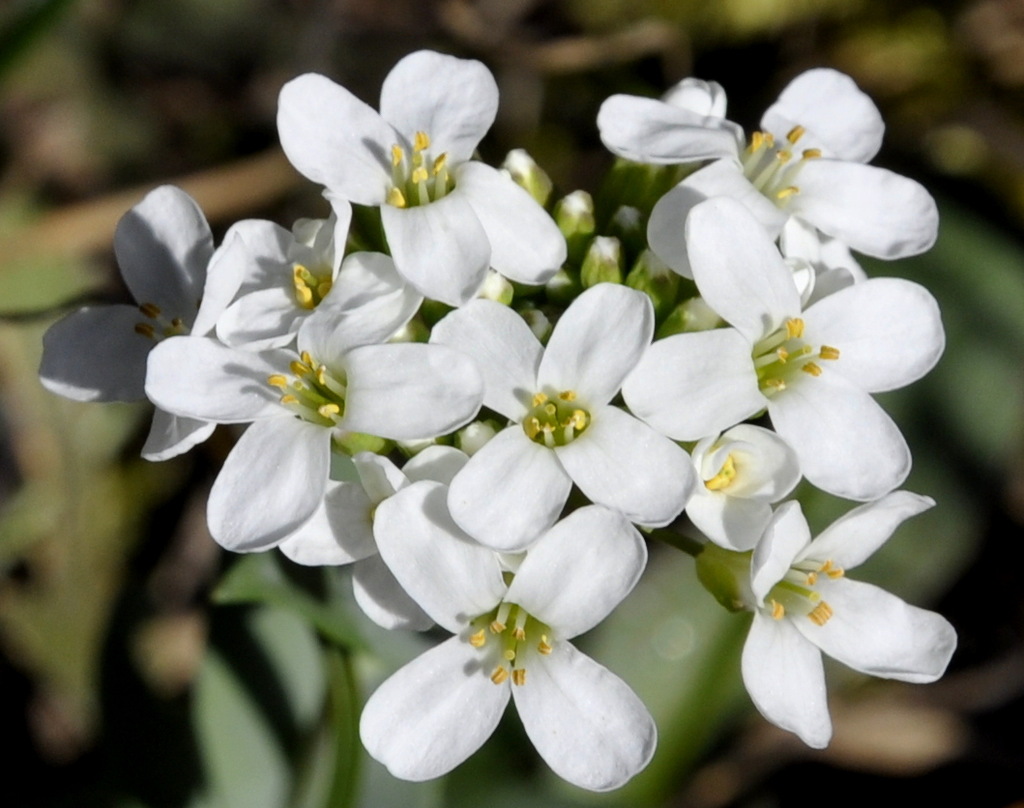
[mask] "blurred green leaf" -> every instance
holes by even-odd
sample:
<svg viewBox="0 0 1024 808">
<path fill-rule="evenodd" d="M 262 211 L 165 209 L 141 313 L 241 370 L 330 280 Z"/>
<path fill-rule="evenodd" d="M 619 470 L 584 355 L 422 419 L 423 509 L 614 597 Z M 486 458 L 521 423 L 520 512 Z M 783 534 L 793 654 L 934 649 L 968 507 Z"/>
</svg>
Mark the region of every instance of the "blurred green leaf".
<svg viewBox="0 0 1024 808">
<path fill-rule="evenodd" d="M 0 80 L 22 54 L 32 47 L 35 42 L 48 32 L 50 28 L 72 4 L 75 0 L 22 0 L 9 5 L 0 16 Z"/>
</svg>

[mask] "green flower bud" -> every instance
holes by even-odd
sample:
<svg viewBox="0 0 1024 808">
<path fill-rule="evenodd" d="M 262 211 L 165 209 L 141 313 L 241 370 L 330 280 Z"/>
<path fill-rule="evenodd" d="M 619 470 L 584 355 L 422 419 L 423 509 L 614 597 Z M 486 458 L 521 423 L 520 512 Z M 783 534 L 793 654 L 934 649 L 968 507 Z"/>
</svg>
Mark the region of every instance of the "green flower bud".
<svg viewBox="0 0 1024 808">
<path fill-rule="evenodd" d="M 752 552 L 736 552 L 727 550 L 709 542 L 696 558 L 696 571 L 701 584 L 729 611 L 741 611 L 746 609 L 753 600 L 749 582 Z"/>
<path fill-rule="evenodd" d="M 651 298 L 654 308 L 657 322 L 665 320 L 675 307 L 682 279 L 649 249 L 642 252 L 624 281 L 629 287 L 645 293 Z"/>
<path fill-rule="evenodd" d="M 553 189 L 553 184 L 550 178 L 524 149 L 514 149 L 508 153 L 502 166 L 516 183 L 525 189 L 542 207 L 546 205 Z"/>
<path fill-rule="evenodd" d="M 701 297 L 695 297 L 684 301 L 675 307 L 657 330 L 654 338 L 661 339 L 675 334 L 710 330 L 720 326 L 722 321 L 718 314 L 711 310 Z"/>
<path fill-rule="evenodd" d="M 581 281 L 585 289 L 603 282 L 622 283 L 621 252 L 621 243 L 617 238 L 611 237 L 597 236 L 592 241 L 584 259 L 581 270 Z"/>
<path fill-rule="evenodd" d="M 578 265 L 586 250 L 586 246 L 595 231 L 594 204 L 591 195 L 584 191 L 574 191 L 556 203 L 554 210 L 554 218 L 567 242 L 569 263 Z"/>
</svg>

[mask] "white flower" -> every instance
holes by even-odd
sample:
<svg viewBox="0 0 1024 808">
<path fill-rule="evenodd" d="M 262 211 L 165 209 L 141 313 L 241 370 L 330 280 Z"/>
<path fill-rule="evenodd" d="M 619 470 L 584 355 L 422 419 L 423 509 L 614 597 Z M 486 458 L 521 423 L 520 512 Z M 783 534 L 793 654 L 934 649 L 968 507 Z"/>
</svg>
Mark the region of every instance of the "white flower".
<svg viewBox="0 0 1024 808">
<path fill-rule="evenodd" d="M 576 511 L 537 539 L 507 585 L 501 557 L 467 537 L 448 516 L 443 485 L 418 481 L 381 504 L 375 521 L 381 555 L 404 587 L 437 623 L 455 635 L 399 670 L 369 698 L 360 721 L 360 735 L 369 753 L 400 778 L 418 781 L 444 775 L 476 751 L 493 732 L 511 695 L 529 738 L 550 767 L 563 778 L 583 788 L 600 791 L 619 787 L 648 764 L 656 744 L 656 727 L 640 700 L 624 682 L 575 648 L 568 640 L 598 624 L 631 590 L 646 565 L 646 547 L 636 530 L 618 513 L 593 505 Z"/>
<path fill-rule="evenodd" d="M 451 483 L 449 504 L 453 516 L 463 529 L 489 546 L 505 551 L 522 549 L 558 518 L 574 482 L 591 501 L 621 510 L 632 522 L 656 526 L 667 524 L 682 510 L 694 486 L 694 471 L 684 450 L 610 402 L 652 338 L 653 310 L 648 296 L 620 285 L 598 284 L 581 294 L 560 317 L 545 350 L 521 317 L 508 308 L 489 301 L 475 301 L 443 318 L 434 328 L 430 341 L 454 347 L 475 359 L 485 379 L 484 405 L 509 418 L 512 423 L 478 450 Z"/>
<path fill-rule="evenodd" d="M 823 490 L 849 499 L 872 500 L 899 486 L 910 470 L 910 453 L 898 428 L 869 394 L 901 388 L 924 375 L 934 366 L 944 348 L 944 335 L 936 302 L 922 286 L 900 279 L 876 278 L 839 290 L 803 310 L 792 273 L 765 232 L 741 204 L 724 197 L 706 201 L 690 212 L 686 228 L 694 277 L 703 299 L 733 327 L 675 336 L 655 342 L 623 385 L 623 397 L 632 412 L 675 440 L 699 440 L 767 409 L 775 430 L 796 451 L 804 477 Z"/>
<path fill-rule="evenodd" d="M 146 364 L 150 351 L 165 338 L 191 333 L 205 334 L 212 328 L 222 307 L 216 296 L 204 295 L 208 268 L 213 252 L 213 238 L 201 209 L 184 191 L 172 186 L 162 186 L 150 192 L 118 222 L 114 238 L 114 250 L 123 279 L 138 305 L 89 306 L 72 313 L 51 327 L 44 337 L 40 377 L 42 384 L 54 393 L 80 401 L 133 401 L 145 399 Z M 163 460 L 181 453 L 207 438 L 215 425 L 192 418 L 175 416 L 157 407 L 142 454 L 149 460 Z"/>
<path fill-rule="evenodd" d="M 664 196 L 652 211 L 648 231 L 651 249 L 679 273 L 690 277 L 682 226 L 688 212 L 703 199 L 726 195 L 741 201 L 775 239 L 791 216 L 865 254 L 890 259 L 917 254 L 930 248 L 937 234 L 938 214 L 933 198 L 918 183 L 881 168 L 865 165 L 879 151 L 884 127 L 877 108 L 849 77 L 830 69 L 814 69 L 795 78 L 763 116 L 760 130 L 746 144 L 734 125 L 724 120 L 724 95 L 707 104 L 705 115 L 666 102 L 616 95 L 605 102 L 597 119 L 606 146 L 618 155 L 643 162 L 682 163 L 713 159 Z"/>
<path fill-rule="evenodd" d="M 470 157 L 495 118 L 499 91 L 489 71 L 480 63 L 421 50 L 404 58 L 391 70 L 382 88 L 379 114 L 346 90 L 320 75 L 308 74 L 289 82 L 280 92 L 278 126 L 283 149 L 294 166 L 308 178 L 325 186 L 329 196 L 380 208 L 384 231 L 398 271 L 422 294 L 457 307 L 476 295 L 489 266 L 516 282 L 542 284 L 560 267 L 566 256 L 565 242 L 553 221 L 525 190 L 500 172 Z"/>
<path fill-rule="evenodd" d="M 207 507 L 211 535 L 225 548 L 242 552 L 265 550 L 292 535 L 312 517 L 325 499 L 332 445 L 356 432 L 388 439 L 407 440 L 446 434 L 470 421 L 479 409 L 483 383 L 471 359 L 443 346 L 416 344 L 373 344 L 393 333 L 397 323 L 381 318 L 372 306 L 368 317 L 359 308 L 336 320 L 323 308 L 305 320 L 297 335 L 299 354 L 285 350 L 254 352 L 230 348 L 210 339 L 191 337 L 165 341 L 150 356 L 146 390 L 150 398 L 169 411 L 218 423 L 252 423 L 229 454 L 212 489 Z"/>
<path fill-rule="evenodd" d="M 754 551 L 750 571 L 750 589 L 743 605 L 755 613 L 742 656 L 743 680 L 757 708 L 770 721 L 799 735 L 810 747 L 823 748 L 831 736 L 821 652 L 864 674 L 915 683 L 933 682 L 943 674 L 956 646 L 956 633 L 942 616 L 910 605 L 875 586 L 847 579 L 844 572 L 862 563 L 887 540 L 901 522 L 935 504 L 929 498 L 900 491 L 850 511 L 813 540 L 797 501 L 781 505 Z"/>
<path fill-rule="evenodd" d="M 704 535 L 721 546 L 738 551 L 751 550 L 772 517 L 771 504 L 787 496 L 800 479 L 799 465 L 795 455 L 788 445 L 773 432 L 753 425 L 740 424 L 722 434 L 702 439 L 694 448 L 691 455 L 700 482 L 686 508 L 686 513 L 694 524 Z"/>
</svg>

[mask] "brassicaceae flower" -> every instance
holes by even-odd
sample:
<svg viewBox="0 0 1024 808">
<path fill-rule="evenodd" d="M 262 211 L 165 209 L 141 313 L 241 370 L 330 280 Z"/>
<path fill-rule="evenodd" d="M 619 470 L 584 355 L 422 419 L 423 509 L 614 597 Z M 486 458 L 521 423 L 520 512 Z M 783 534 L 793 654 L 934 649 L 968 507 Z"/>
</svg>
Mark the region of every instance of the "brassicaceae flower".
<svg viewBox="0 0 1024 808">
<path fill-rule="evenodd" d="M 281 90 L 277 123 L 282 146 L 291 163 L 308 178 L 325 186 L 329 198 L 339 197 L 360 205 L 379 206 L 390 253 L 404 279 L 426 296 L 458 307 L 476 295 L 490 266 L 512 280 L 528 284 L 543 284 L 558 270 L 566 256 L 565 242 L 556 225 L 530 195 L 505 174 L 471 158 L 477 146 L 494 121 L 499 95 L 493 76 L 481 63 L 421 50 L 398 61 L 382 87 L 379 113 L 324 76 L 309 74 L 294 79 Z"/>
<path fill-rule="evenodd" d="M 384 682 L 367 701 L 360 722 L 360 735 L 369 753 L 400 778 L 417 781 L 444 775 L 476 751 L 492 733 L 512 697 L 525 729 L 540 755 L 558 775 L 579 786 L 600 792 L 619 787 L 648 764 L 656 745 L 656 726 L 641 701 L 623 681 L 575 648 L 568 640 L 598 624 L 632 589 L 646 564 L 646 547 L 638 533 L 621 514 L 599 506 L 582 507 L 538 537 L 516 568 L 504 567 L 501 557 L 464 534 L 448 515 L 444 485 L 418 481 L 380 504 L 376 517 L 376 533 L 381 555 L 403 587 L 438 624 L 455 635 L 411 662 Z"/>
</svg>

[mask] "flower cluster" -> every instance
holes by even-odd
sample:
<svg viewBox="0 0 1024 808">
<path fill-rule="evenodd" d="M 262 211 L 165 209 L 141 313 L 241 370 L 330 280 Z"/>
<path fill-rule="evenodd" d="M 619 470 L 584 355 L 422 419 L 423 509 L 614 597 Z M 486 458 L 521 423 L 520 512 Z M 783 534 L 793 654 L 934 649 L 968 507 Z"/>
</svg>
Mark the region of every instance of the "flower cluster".
<svg viewBox="0 0 1024 808">
<path fill-rule="evenodd" d="M 911 467 L 907 443 L 871 394 L 906 386 L 932 369 L 945 340 L 937 306 L 927 289 L 905 280 L 865 277 L 850 250 L 892 259 L 926 250 L 935 238 L 938 217 L 930 195 L 912 181 L 870 165 L 884 130 L 876 107 L 847 77 L 830 70 L 809 70 L 789 84 L 750 137 L 726 117 L 725 94 L 719 85 L 687 78 L 660 100 L 613 96 L 602 106 L 597 123 L 623 186 L 634 172 L 680 180 L 670 192 L 597 211 L 588 194 L 577 191 L 552 204 L 550 180 L 524 152 L 514 152 L 500 171 L 479 160 L 475 151 L 496 116 L 498 87 L 482 63 L 421 51 L 400 60 L 383 84 L 379 113 L 322 75 L 300 76 L 281 91 L 278 124 L 283 149 L 297 170 L 323 188 L 331 213 L 290 227 L 255 219 L 234 224 L 217 250 L 199 207 L 178 188 L 159 187 L 123 218 L 115 236 L 116 258 L 137 306 L 89 307 L 65 317 L 47 333 L 40 376 L 51 391 L 80 400 L 150 400 L 157 408 L 144 455 L 157 461 L 187 451 L 220 424 L 247 424 L 212 486 L 207 519 L 215 541 L 236 553 L 279 549 L 300 565 L 351 565 L 356 601 L 370 619 L 389 629 L 441 628 L 454 635 L 387 679 L 365 705 L 360 730 L 367 750 L 399 777 L 418 781 L 447 773 L 483 745 L 512 699 L 530 739 L 554 772 L 588 790 L 616 789 L 645 767 L 657 745 L 654 721 L 629 686 L 570 642 L 600 622 L 630 593 L 647 564 L 647 541 L 689 526 L 701 581 L 726 607 L 754 614 L 741 669 L 753 701 L 767 719 L 820 747 L 831 735 L 820 651 L 871 675 L 924 683 L 944 673 L 956 636 L 944 618 L 844 576 L 932 500 L 899 490 Z M 864 502 L 813 540 L 796 500 L 784 501 L 802 478 L 834 496 Z"/>
</svg>

